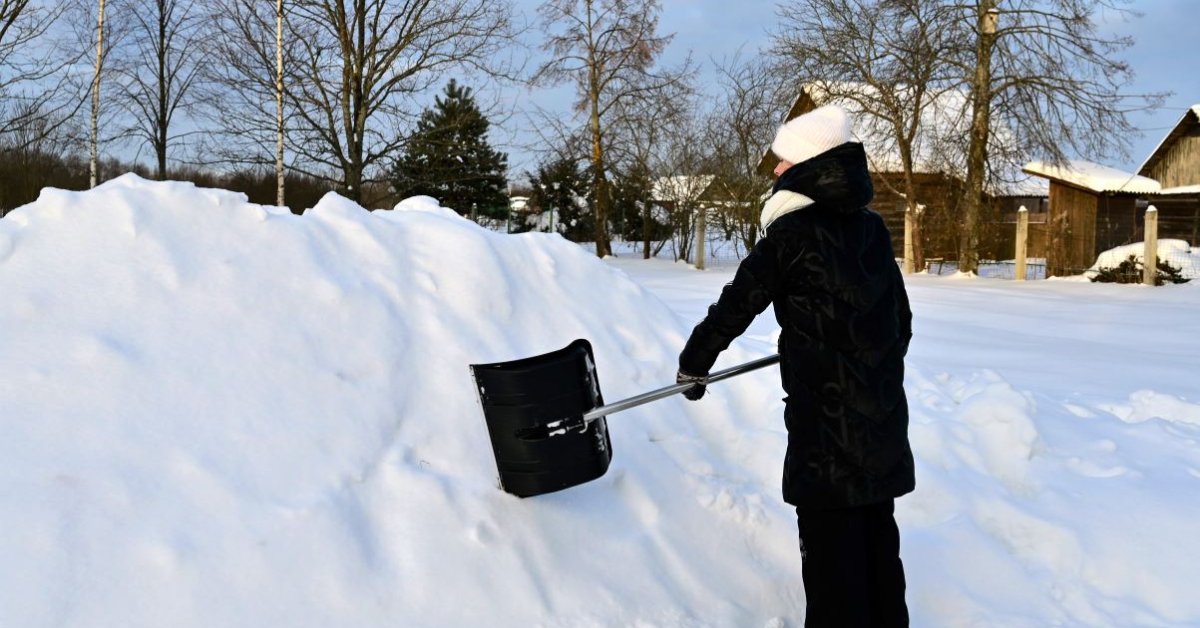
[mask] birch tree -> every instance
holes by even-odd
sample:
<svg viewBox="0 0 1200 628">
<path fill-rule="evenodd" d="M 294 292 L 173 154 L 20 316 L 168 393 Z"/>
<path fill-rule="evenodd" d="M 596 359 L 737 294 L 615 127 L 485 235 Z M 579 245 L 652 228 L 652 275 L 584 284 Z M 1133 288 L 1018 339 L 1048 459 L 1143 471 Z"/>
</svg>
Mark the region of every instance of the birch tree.
<svg viewBox="0 0 1200 628">
<path fill-rule="evenodd" d="M 276 109 L 276 160 L 275 164 L 276 174 L 277 195 L 276 205 L 281 207 L 285 206 L 285 167 L 284 163 L 285 151 L 284 100 L 284 58 L 283 54 L 284 30 L 284 5 L 283 0 L 276 0 L 276 60 L 275 83 Z"/>
<path fill-rule="evenodd" d="M 90 133 L 89 188 L 95 188 L 98 182 L 98 162 L 100 97 L 101 80 L 104 63 L 105 51 L 105 22 L 106 4 L 105 0 L 98 0 L 97 21 L 97 27 L 95 32 L 96 50 L 94 70 L 90 92 L 91 98 Z"/>
<path fill-rule="evenodd" d="M 208 155 L 217 164 L 241 169 L 264 170 L 275 169 L 277 203 L 284 204 L 279 181 L 287 173 L 280 146 L 287 133 L 292 103 L 287 97 L 286 86 L 293 79 L 285 73 L 296 63 L 289 44 L 295 36 L 290 28 L 284 2 L 280 0 L 270 3 L 259 0 L 209 0 L 204 44 L 210 63 L 203 65 L 204 76 L 199 83 L 203 115 L 208 119 L 207 134 L 202 140 L 201 152 Z"/>
</svg>

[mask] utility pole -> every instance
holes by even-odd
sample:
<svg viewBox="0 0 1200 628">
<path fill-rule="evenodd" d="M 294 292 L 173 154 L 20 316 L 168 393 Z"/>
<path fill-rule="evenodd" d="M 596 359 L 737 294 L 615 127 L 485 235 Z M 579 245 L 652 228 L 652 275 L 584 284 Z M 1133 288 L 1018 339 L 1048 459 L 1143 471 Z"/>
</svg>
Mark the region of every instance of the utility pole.
<svg viewBox="0 0 1200 628">
<path fill-rule="evenodd" d="M 978 263 L 979 225 L 990 127 L 991 81 L 991 60 L 997 32 L 999 12 L 996 8 L 997 0 L 980 0 L 977 6 L 978 16 L 978 32 L 976 65 L 972 85 L 972 121 L 968 152 L 967 177 L 965 188 L 962 231 L 960 237 L 959 272 L 977 272 Z"/>
</svg>

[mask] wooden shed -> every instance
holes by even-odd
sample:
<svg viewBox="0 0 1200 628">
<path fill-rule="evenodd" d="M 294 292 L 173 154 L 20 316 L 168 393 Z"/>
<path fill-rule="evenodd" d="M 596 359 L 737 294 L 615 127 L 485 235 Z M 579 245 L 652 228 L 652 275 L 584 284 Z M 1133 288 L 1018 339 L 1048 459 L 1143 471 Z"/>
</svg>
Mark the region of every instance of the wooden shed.
<svg viewBox="0 0 1200 628">
<path fill-rule="evenodd" d="M 1049 213 L 1047 229 L 1047 277 L 1078 274 L 1092 266 L 1099 253 L 1117 246 L 1137 241 L 1141 238 L 1147 197 L 1162 192 L 1161 185 L 1153 179 L 1085 161 L 1073 161 L 1062 165 L 1034 162 L 1026 165 L 1024 170 L 1029 174 L 1049 179 Z"/>
<path fill-rule="evenodd" d="M 1143 240 L 1145 209 L 1155 206 L 1159 216 L 1158 239 L 1182 239 L 1194 246 L 1200 245 L 1200 104 L 1188 109 L 1135 174 L 1084 161 L 1073 161 L 1057 165 L 1037 161 L 1026 165 L 1024 172 L 1050 180 L 1049 249 L 1047 253 L 1047 276 L 1074 274 L 1091 267 L 1099 253 L 1120 245 Z"/>
</svg>

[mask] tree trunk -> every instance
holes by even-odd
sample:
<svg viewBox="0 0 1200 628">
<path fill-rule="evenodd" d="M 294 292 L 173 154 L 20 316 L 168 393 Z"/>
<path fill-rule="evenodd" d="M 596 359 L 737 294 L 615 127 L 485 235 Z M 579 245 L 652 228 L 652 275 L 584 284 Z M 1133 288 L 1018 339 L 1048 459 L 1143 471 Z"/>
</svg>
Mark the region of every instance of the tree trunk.
<svg viewBox="0 0 1200 628">
<path fill-rule="evenodd" d="M 101 75 L 103 56 L 105 8 L 105 0 L 99 0 L 98 7 L 97 51 L 94 75 L 92 85 L 91 114 L 90 124 L 91 128 L 90 187 L 94 188 L 98 182 L 98 121 L 100 98 Z"/>
<path fill-rule="evenodd" d="M 606 177 L 603 144 L 603 136 L 599 111 L 599 89 L 595 79 L 595 69 L 593 73 L 591 100 L 591 118 L 590 122 L 592 141 L 593 191 L 595 213 L 594 218 L 596 253 L 599 258 L 611 255 L 611 246 L 607 229 L 607 221 L 609 206 L 608 183 Z"/>
<path fill-rule="evenodd" d="M 283 83 L 283 0 L 277 0 L 276 11 L 276 71 L 275 90 L 277 110 L 276 117 L 277 144 L 276 152 L 277 206 L 285 206 L 284 140 Z"/>
<path fill-rule="evenodd" d="M 593 6 L 589 0 L 587 6 L 589 30 L 588 57 L 588 92 L 590 108 L 590 125 L 592 144 L 593 191 L 594 211 L 594 231 L 596 254 L 599 258 L 611 255 L 611 246 L 607 231 L 607 221 L 609 205 L 603 146 L 603 132 L 600 113 L 600 70 L 595 38 L 595 33 L 591 31 Z"/>
<path fill-rule="evenodd" d="M 968 152 L 967 177 L 965 188 L 962 231 L 960 235 L 959 272 L 976 272 L 978 267 L 979 222 L 983 197 L 984 171 L 987 158 L 987 145 L 989 137 L 991 88 L 991 60 L 995 37 L 995 0 L 981 0 L 978 5 L 978 34 L 976 67 L 972 87 L 972 122 Z"/>
<path fill-rule="evenodd" d="M 158 86 L 157 92 L 158 100 L 158 106 L 155 113 L 156 117 L 155 139 L 153 143 L 156 155 L 157 165 L 156 179 L 161 181 L 167 178 L 166 156 L 167 152 L 168 136 L 169 87 L 167 73 L 167 14 L 165 5 L 160 1 L 159 6 L 158 28 L 157 72 Z"/>
<path fill-rule="evenodd" d="M 651 211 L 651 204 L 648 200 L 643 202 L 642 216 L 643 246 L 643 259 L 651 259 L 651 242 L 652 234 Z"/>
</svg>

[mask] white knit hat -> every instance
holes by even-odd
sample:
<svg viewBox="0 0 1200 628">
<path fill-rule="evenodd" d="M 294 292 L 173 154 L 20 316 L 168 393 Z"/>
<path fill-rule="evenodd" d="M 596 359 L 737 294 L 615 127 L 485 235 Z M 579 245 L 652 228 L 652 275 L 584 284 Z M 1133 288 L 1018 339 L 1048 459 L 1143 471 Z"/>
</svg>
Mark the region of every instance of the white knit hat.
<svg viewBox="0 0 1200 628">
<path fill-rule="evenodd" d="M 803 162 L 851 140 L 851 122 L 846 111 L 835 105 L 826 105 L 794 118 L 780 127 L 770 148 L 779 159 L 795 164 Z"/>
</svg>

